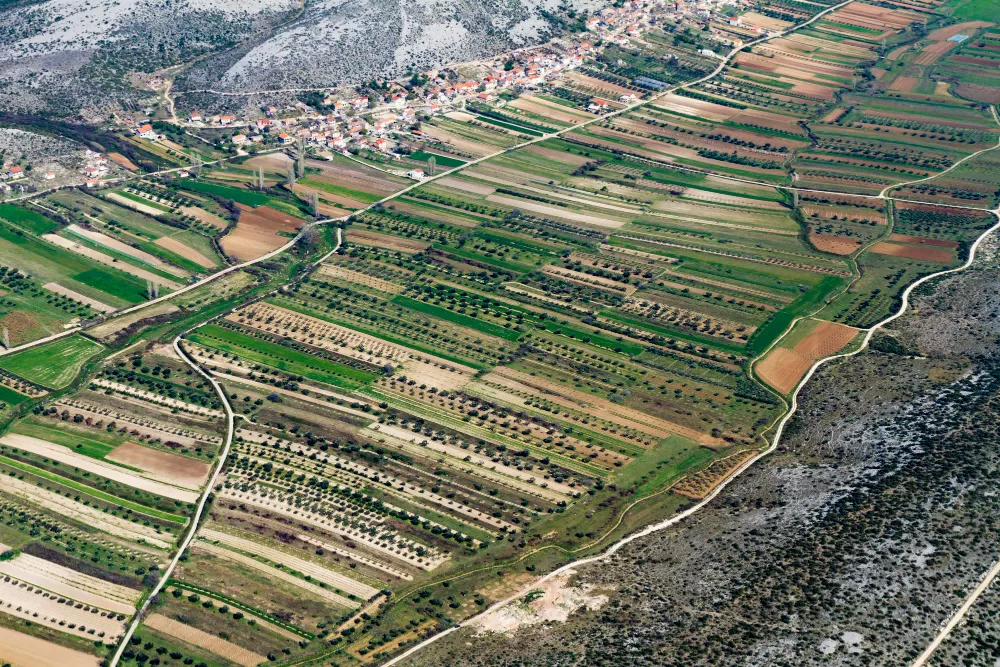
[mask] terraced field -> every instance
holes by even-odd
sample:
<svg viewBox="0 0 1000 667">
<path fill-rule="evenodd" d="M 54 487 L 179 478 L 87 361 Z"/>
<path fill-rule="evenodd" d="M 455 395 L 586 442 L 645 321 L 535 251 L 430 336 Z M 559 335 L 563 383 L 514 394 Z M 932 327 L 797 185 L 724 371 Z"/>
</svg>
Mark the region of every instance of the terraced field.
<svg viewBox="0 0 1000 667">
<path fill-rule="evenodd" d="M 25 207 L 0 207 L 0 318 L 6 348 L 56 334 L 54 341 L 0 356 L 3 487 L 0 571 L 29 585 L 0 593 L 3 619 L 39 618 L 42 639 L 104 658 L 140 602 L 144 610 L 119 656 L 126 663 L 156 655 L 213 666 L 262 662 L 368 664 L 387 658 L 503 599 L 538 574 L 600 549 L 641 526 L 686 510 L 767 446 L 799 383 L 816 360 L 856 347 L 865 330 L 897 310 L 904 290 L 922 276 L 963 264 L 973 242 L 995 223 L 998 122 L 992 109 L 951 94 L 910 94 L 882 85 L 935 49 L 943 32 L 915 37 L 908 27 L 928 15 L 925 7 L 884 7 L 854 2 L 801 29 L 754 45 L 698 84 L 718 63 L 693 36 L 657 27 L 628 48 L 608 45 L 597 59 L 543 90 L 431 118 L 406 137 L 398 165 L 368 154 L 301 163 L 279 154 L 241 157 L 188 178 L 149 177 L 101 194 L 66 189 L 38 197 Z M 799 4 L 744 14 L 745 22 L 780 31 L 807 18 Z M 419 185 L 392 172 L 421 165 L 432 178 Z M 607 99 L 608 116 L 587 111 L 594 98 Z"/>
</svg>

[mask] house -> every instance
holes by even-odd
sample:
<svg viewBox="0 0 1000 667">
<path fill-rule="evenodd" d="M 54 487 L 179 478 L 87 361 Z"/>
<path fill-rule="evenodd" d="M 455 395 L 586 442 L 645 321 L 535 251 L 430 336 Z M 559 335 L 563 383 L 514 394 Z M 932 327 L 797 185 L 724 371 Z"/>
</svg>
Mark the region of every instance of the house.
<svg viewBox="0 0 1000 667">
<path fill-rule="evenodd" d="M 188 178 L 190 175 L 188 171 L 186 170 L 182 170 L 178 172 L 177 173 L 178 177 L 181 178 Z"/>
<path fill-rule="evenodd" d="M 269 129 L 272 125 L 271 119 L 267 118 L 257 119 L 255 122 L 256 127 L 260 130 L 264 131 Z"/>
<path fill-rule="evenodd" d="M 405 174 L 410 178 L 416 180 L 421 180 L 425 178 L 426 174 L 420 169 L 414 169 Z"/>
<path fill-rule="evenodd" d="M 278 135 L 278 139 L 279 143 L 285 145 L 291 144 L 295 141 L 293 137 L 286 133 L 283 132 Z"/>
<path fill-rule="evenodd" d="M 384 138 L 379 138 L 374 142 L 373 147 L 377 150 L 381 152 L 389 152 L 390 148 L 389 142 Z"/>
<path fill-rule="evenodd" d="M 402 93 L 395 93 L 391 98 L 391 105 L 397 109 L 401 109 L 405 106 L 406 102 L 406 95 Z"/>
<path fill-rule="evenodd" d="M 84 175 L 90 177 L 96 177 L 103 170 L 98 167 L 94 166 L 86 166 L 81 170 Z"/>
<path fill-rule="evenodd" d="M 55 172 L 49 171 L 43 175 L 44 180 L 51 180 L 55 179 L 56 175 Z"/>
<path fill-rule="evenodd" d="M 146 139 L 150 140 L 154 140 L 158 138 L 158 134 L 156 132 L 153 128 L 151 124 L 146 123 L 139 126 L 139 127 L 136 131 L 139 136 Z"/>
<path fill-rule="evenodd" d="M 223 115 L 219 117 L 219 123 L 224 126 L 232 124 L 237 118 L 233 115 Z"/>
<path fill-rule="evenodd" d="M 237 134 L 232 137 L 232 141 L 234 145 L 240 145 L 245 144 L 248 140 L 245 134 Z"/>
<path fill-rule="evenodd" d="M 604 100 L 597 98 L 593 98 L 587 108 L 588 111 L 595 113 L 601 113 L 607 110 L 608 106 L 608 102 Z"/>
<path fill-rule="evenodd" d="M 357 110 L 367 109 L 369 105 L 369 99 L 366 95 L 362 97 L 358 97 L 352 100 L 352 106 Z"/>
<path fill-rule="evenodd" d="M 191 122 L 202 122 L 203 119 L 201 113 L 194 112 L 189 115 L 188 120 Z"/>
<path fill-rule="evenodd" d="M 277 114 L 278 110 L 275 106 L 272 105 L 267 107 L 265 111 L 266 115 L 270 117 L 274 117 Z"/>
<path fill-rule="evenodd" d="M 6 177 L 10 180 L 14 180 L 19 179 L 25 177 L 25 172 L 23 168 L 17 165 L 13 165 L 8 169 L 6 173 Z"/>
<path fill-rule="evenodd" d="M 586 30 L 595 30 L 600 24 L 600 18 L 596 16 L 592 16 L 587 19 L 585 23 Z"/>
<path fill-rule="evenodd" d="M 629 104 L 633 103 L 637 101 L 636 95 L 629 93 L 631 94 L 624 94 L 619 97 L 619 102 L 625 104 Z"/>
<path fill-rule="evenodd" d="M 89 179 L 85 179 L 85 186 L 88 188 L 92 188 L 97 187 L 101 184 L 100 180 L 92 178 L 87 178 Z"/>
</svg>

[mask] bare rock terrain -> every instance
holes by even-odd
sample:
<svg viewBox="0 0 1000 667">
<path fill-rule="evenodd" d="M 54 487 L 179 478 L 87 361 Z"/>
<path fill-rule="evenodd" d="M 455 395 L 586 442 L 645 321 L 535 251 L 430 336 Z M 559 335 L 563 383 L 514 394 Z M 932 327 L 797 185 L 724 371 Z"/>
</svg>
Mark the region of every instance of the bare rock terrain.
<svg viewBox="0 0 1000 667">
<path fill-rule="evenodd" d="M 710 506 L 675 528 L 637 541 L 603 564 L 581 567 L 573 585 L 611 592 L 609 603 L 598 611 L 580 610 L 563 623 L 528 625 L 516 633 L 475 636 L 465 628 L 414 657 L 410 665 L 902 665 L 919 654 L 1000 553 L 1000 499 L 994 485 L 1000 470 L 1000 312 L 997 294 L 997 243 L 985 244 L 974 269 L 936 281 L 918 294 L 912 311 L 892 324 L 889 337 L 877 339 L 877 349 L 825 367 L 808 385 L 779 452 L 756 465 L 727 488 Z M 934 664 L 993 665 L 1000 654 L 1000 638 L 991 619 L 1000 605 L 994 589 L 973 610 L 969 621 L 941 650 Z"/>
</svg>

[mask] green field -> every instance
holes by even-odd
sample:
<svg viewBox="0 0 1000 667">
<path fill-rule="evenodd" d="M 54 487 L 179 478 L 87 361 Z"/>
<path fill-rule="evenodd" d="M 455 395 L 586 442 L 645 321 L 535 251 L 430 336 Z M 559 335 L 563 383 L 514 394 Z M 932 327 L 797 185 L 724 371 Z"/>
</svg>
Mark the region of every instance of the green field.
<svg viewBox="0 0 1000 667">
<path fill-rule="evenodd" d="M 34 210 L 24 207 L 8 204 L 0 204 L 0 218 L 8 221 L 29 232 L 36 234 L 41 234 L 48 233 L 58 228 L 58 224 Z"/>
<path fill-rule="evenodd" d="M 376 378 L 375 374 L 307 354 L 283 345 L 263 340 L 232 330 L 215 325 L 205 325 L 187 337 L 192 341 L 234 354 L 244 359 L 269 366 L 314 380 L 345 388 L 358 388 Z"/>
<path fill-rule="evenodd" d="M 186 180 L 181 183 L 181 188 L 210 195 L 214 195 L 256 208 L 268 203 L 271 199 L 267 195 L 245 189 L 197 180 Z"/>
<path fill-rule="evenodd" d="M 85 363 L 105 348 L 101 345 L 77 334 L 69 337 L 12 354 L 0 357 L 0 368 L 32 382 L 51 389 L 60 389 L 70 385 Z"/>
<path fill-rule="evenodd" d="M 449 169 L 462 166 L 467 163 L 465 161 L 452 157 L 436 154 L 429 153 L 417 150 L 407 156 L 410 159 L 421 162 L 426 162 L 433 156 L 437 165 Z"/>
</svg>

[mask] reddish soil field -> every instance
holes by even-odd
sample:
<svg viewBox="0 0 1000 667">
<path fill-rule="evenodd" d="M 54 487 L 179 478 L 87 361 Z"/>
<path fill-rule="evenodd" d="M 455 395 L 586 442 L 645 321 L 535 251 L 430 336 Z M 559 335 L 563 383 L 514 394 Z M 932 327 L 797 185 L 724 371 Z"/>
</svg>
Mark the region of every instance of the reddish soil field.
<svg viewBox="0 0 1000 667">
<path fill-rule="evenodd" d="M 824 234 L 810 234 L 809 238 L 812 243 L 818 250 L 839 255 L 847 255 L 852 253 L 861 245 L 860 242 L 840 236 Z"/>
<path fill-rule="evenodd" d="M 267 206 L 262 206 L 255 209 L 241 204 L 237 204 L 241 211 L 240 217 L 235 229 L 225 236 L 220 242 L 224 252 L 242 261 L 247 261 L 261 256 L 284 245 L 290 239 L 278 235 L 279 232 L 294 233 L 304 221 Z"/>
<path fill-rule="evenodd" d="M 991 103 L 1000 103 L 1000 88 L 964 83 L 958 85 L 955 90 L 958 95 L 964 98 L 976 101 Z"/>
<path fill-rule="evenodd" d="M 783 394 L 791 392 L 812 365 L 813 360 L 807 356 L 786 348 L 777 348 L 758 364 L 756 370 L 762 380 Z"/>
<path fill-rule="evenodd" d="M 888 240 L 900 243 L 915 244 L 920 244 L 953 249 L 959 247 L 959 243 L 951 241 L 914 236 L 899 234 L 892 234 Z"/>
<path fill-rule="evenodd" d="M 969 56 L 955 55 L 950 58 L 951 61 L 967 64 L 979 65 L 988 67 L 993 66 L 993 67 L 1000 66 L 1000 62 L 994 59 Z"/>
<path fill-rule="evenodd" d="M 786 394 L 792 391 L 815 361 L 821 358 L 837 353 L 850 343 L 857 334 L 857 329 L 848 326 L 826 321 L 820 321 L 811 332 L 797 344 L 794 349 L 776 348 L 757 366 L 757 373 L 764 381 L 779 391 Z"/>
<path fill-rule="evenodd" d="M 953 255 L 950 251 L 931 248 L 926 248 L 895 244 L 896 243 L 880 242 L 871 247 L 871 251 L 879 254 L 944 263 L 946 264 L 953 261 Z"/>
<path fill-rule="evenodd" d="M 116 152 L 111 152 L 107 154 L 109 159 L 123 167 L 132 171 L 139 171 L 139 167 L 137 166 L 125 156 Z"/>
<path fill-rule="evenodd" d="M 841 324 L 826 321 L 822 321 L 801 341 L 794 348 L 796 352 L 803 354 L 813 359 L 817 359 L 834 354 L 842 349 L 853 340 L 857 333 L 857 329 Z"/>
<path fill-rule="evenodd" d="M 890 90 L 906 92 L 911 92 L 919 81 L 916 77 L 900 76 L 889 86 Z"/>
</svg>

